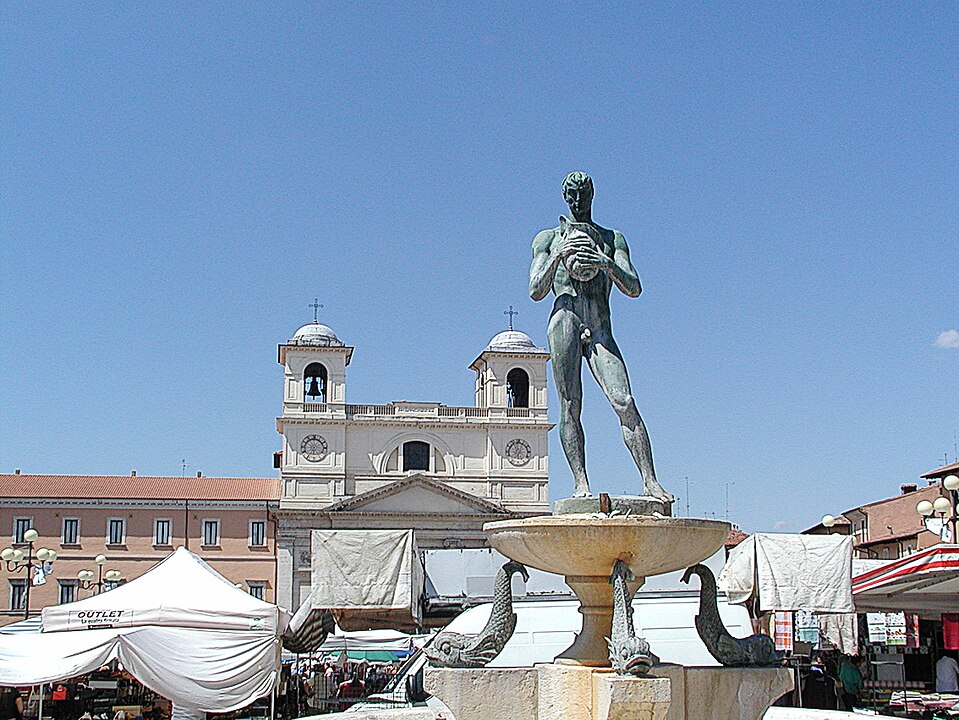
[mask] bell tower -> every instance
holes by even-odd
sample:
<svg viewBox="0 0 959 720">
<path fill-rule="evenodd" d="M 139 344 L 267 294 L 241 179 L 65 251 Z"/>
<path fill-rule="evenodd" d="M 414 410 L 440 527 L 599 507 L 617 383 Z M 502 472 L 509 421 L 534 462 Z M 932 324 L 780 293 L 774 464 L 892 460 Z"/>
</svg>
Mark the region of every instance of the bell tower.
<svg viewBox="0 0 959 720">
<path fill-rule="evenodd" d="M 537 347 L 529 336 L 522 332 L 512 329 L 512 322 L 509 330 L 497 334 L 470 367 L 476 374 L 475 403 L 477 407 L 520 410 L 524 408 L 546 412 L 548 402 L 546 365 L 550 356 L 546 349 Z"/>
</svg>

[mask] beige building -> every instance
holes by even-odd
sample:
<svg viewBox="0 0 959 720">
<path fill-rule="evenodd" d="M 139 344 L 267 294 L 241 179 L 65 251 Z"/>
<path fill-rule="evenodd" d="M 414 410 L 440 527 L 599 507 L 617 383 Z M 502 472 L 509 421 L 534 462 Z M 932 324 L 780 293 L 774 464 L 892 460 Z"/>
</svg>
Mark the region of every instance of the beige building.
<svg viewBox="0 0 959 720">
<path fill-rule="evenodd" d="M 258 597 L 273 602 L 276 597 L 276 527 L 273 515 L 279 501 L 279 481 L 275 478 L 168 477 L 28 475 L 16 473 L 0 475 L 0 530 L 5 538 L 0 547 L 18 548 L 26 555 L 30 549 L 23 536 L 32 528 L 39 534 L 33 545 L 34 556 L 42 547 L 58 554 L 42 584 L 33 584 L 29 590 L 29 605 L 32 616 L 44 606 L 83 598 L 97 590 L 98 571 L 117 571 L 120 583 L 138 577 L 181 545 L 201 556 L 228 579 Z M 0 561 L 0 626 L 23 618 L 27 593 L 26 572 Z M 93 580 L 82 583 L 77 577 L 80 570 L 92 570 Z M 106 562 L 99 568 L 94 559 L 106 555 Z M 115 584 L 104 580 L 104 590 Z"/>
<path fill-rule="evenodd" d="M 944 476 L 959 472 L 959 463 L 953 463 L 924 474 L 920 477 L 928 482 L 924 487 L 916 483 L 905 483 L 900 486 L 900 494 L 846 510 L 837 517 L 829 529 L 820 523 L 804 531 L 809 534 L 823 534 L 834 533 L 853 536 L 856 557 L 868 559 L 898 559 L 940 543 L 944 523 L 940 517 L 924 517 L 917 512 L 916 506 L 923 501 L 932 502 L 941 497 L 948 497 L 948 493 L 939 482 Z"/>
<path fill-rule="evenodd" d="M 282 482 L 278 521 L 278 603 L 294 611 L 305 598 L 311 585 L 310 533 L 314 529 L 414 529 L 420 550 L 485 548 L 484 522 L 549 512 L 548 471 L 547 364 L 550 355 L 522 332 L 511 329 L 496 335 L 468 367 L 475 375 L 475 405 L 468 407 L 449 406 L 433 401 L 399 401 L 378 405 L 347 402 L 347 369 L 355 352 L 327 326 L 315 322 L 300 327 L 289 341 L 278 346 L 278 361 L 283 366 L 282 413 L 275 424 L 282 437 L 282 450 L 275 455 Z"/>
</svg>

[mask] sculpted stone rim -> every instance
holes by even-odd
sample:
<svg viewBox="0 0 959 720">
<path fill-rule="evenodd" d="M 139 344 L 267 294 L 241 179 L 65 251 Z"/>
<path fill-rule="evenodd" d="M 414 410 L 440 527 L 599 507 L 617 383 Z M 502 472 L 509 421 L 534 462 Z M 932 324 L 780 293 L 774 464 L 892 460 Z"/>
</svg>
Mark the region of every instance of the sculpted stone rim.
<svg viewBox="0 0 959 720">
<path fill-rule="evenodd" d="M 597 517 L 591 514 L 569 514 L 565 515 L 548 515 L 486 523 L 483 531 L 492 532 L 511 529 L 524 530 L 539 526 L 554 527 L 615 528 L 647 527 L 696 528 L 718 530 L 720 526 L 730 527 L 728 522 L 695 518 L 685 518 L 642 516 Z"/>
<path fill-rule="evenodd" d="M 596 577 L 595 582 L 606 583 L 616 559 L 623 560 L 638 578 L 652 576 L 686 568 L 705 559 L 721 548 L 730 528 L 729 523 L 714 520 L 644 516 L 604 517 L 582 515 L 543 516 L 486 523 L 483 527 L 491 545 L 501 553 L 530 567 L 567 576 L 568 581 L 574 577 Z"/>
</svg>

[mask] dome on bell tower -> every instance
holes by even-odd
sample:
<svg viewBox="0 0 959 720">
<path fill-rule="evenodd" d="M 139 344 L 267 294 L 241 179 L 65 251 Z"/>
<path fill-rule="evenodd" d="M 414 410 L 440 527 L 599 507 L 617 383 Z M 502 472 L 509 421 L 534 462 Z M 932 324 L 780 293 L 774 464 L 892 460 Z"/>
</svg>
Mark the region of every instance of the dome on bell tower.
<svg viewBox="0 0 959 720">
<path fill-rule="evenodd" d="M 288 345 L 301 345 L 334 347 L 342 347 L 346 344 L 339 339 L 331 328 L 317 322 L 311 322 L 297 329 L 293 336 L 289 341 Z"/>
</svg>

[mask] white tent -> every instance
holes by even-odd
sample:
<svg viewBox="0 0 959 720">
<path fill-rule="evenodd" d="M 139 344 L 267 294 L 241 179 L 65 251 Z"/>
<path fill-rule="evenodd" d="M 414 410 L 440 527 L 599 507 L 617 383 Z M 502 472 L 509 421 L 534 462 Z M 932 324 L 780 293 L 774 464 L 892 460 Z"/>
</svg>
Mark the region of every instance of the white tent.
<svg viewBox="0 0 959 720">
<path fill-rule="evenodd" d="M 725 591 L 730 603 L 742 604 L 751 601 L 758 601 L 756 608 L 758 612 L 803 610 L 819 613 L 854 613 L 851 585 L 852 563 L 852 538 L 847 536 L 756 533 L 733 549 L 718 579 L 718 586 Z"/>
<path fill-rule="evenodd" d="M 393 630 L 380 630 L 345 632 L 337 628 L 336 632 L 327 637 L 326 641 L 316 649 L 321 653 L 345 651 L 386 651 L 405 652 L 413 649 L 412 636 Z"/>
<path fill-rule="evenodd" d="M 29 685 L 52 682 L 87 673 L 116 658 L 146 686 L 172 701 L 175 706 L 202 712 L 229 712 L 243 707 L 272 691 L 278 676 L 281 633 L 289 619 L 287 613 L 240 590 L 191 552 L 180 548 L 146 574 L 114 590 L 70 604 L 45 608 L 42 612 L 41 633 L 0 634 L 0 685 Z"/>
</svg>

